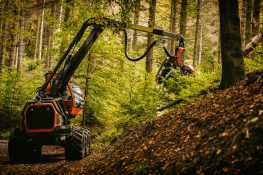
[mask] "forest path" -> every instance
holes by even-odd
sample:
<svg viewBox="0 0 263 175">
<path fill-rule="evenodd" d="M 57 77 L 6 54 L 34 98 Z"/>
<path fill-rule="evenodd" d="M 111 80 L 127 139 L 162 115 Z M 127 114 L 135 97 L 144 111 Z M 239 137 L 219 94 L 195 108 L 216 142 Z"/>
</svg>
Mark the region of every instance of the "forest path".
<svg viewBox="0 0 263 175">
<path fill-rule="evenodd" d="M 17 163 L 11 163 L 8 158 L 8 141 L 6 140 L 0 140 L 0 174 L 10 174 L 14 175 L 17 174 L 21 175 L 26 174 L 24 175 L 35 174 L 52 174 L 52 172 L 58 169 L 59 169 L 69 162 L 65 160 L 64 154 L 64 150 L 62 147 L 54 146 L 43 146 L 42 151 L 42 157 L 37 160 L 33 162 Z"/>
</svg>

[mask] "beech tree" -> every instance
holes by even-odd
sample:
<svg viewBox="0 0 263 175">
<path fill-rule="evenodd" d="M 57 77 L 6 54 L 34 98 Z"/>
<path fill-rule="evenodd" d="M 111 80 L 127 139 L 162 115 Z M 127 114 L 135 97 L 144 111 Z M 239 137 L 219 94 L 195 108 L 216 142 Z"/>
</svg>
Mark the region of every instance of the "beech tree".
<svg viewBox="0 0 263 175">
<path fill-rule="evenodd" d="M 260 0 L 254 0 L 253 12 L 252 27 L 252 32 L 253 36 L 257 35 L 259 31 L 260 19 Z"/>
<path fill-rule="evenodd" d="M 252 14 L 251 16 L 252 8 L 252 0 L 245 0 L 247 1 L 246 4 L 246 19 L 245 34 L 245 44 L 249 43 L 251 38 L 251 34 L 252 18 Z"/>
<path fill-rule="evenodd" d="M 176 19 L 177 8 L 178 0 L 171 0 L 171 5 L 170 20 L 170 26 L 169 28 L 170 32 L 175 33 Z M 174 40 L 171 40 L 169 44 L 170 44 L 169 47 L 170 53 L 173 54 L 174 54 L 175 47 L 175 43 Z"/>
<path fill-rule="evenodd" d="M 220 88 L 224 89 L 229 87 L 235 84 L 239 81 L 244 78 L 244 63 L 241 50 L 240 24 L 240 21 L 238 11 L 238 0 L 219 0 L 220 20 L 221 47 L 222 63 L 222 78 L 220 84 Z"/>
<path fill-rule="evenodd" d="M 196 22 L 195 37 L 194 47 L 193 62 L 193 63 L 194 68 L 197 64 L 197 59 L 196 61 L 197 53 L 197 49 L 198 51 L 197 47 L 198 37 L 198 33 L 200 26 L 199 28 L 200 24 L 200 14 L 201 0 L 197 0 L 197 13 Z M 200 30 L 200 35 L 201 33 L 201 28 Z"/>
<path fill-rule="evenodd" d="M 186 30 L 187 16 L 187 12 L 188 0 L 182 0 L 181 3 L 180 19 L 180 34 L 184 36 L 186 35 Z"/>
<path fill-rule="evenodd" d="M 156 0 L 150 0 L 149 15 L 149 19 L 148 26 L 152 28 L 155 26 L 155 21 L 156 5 Z M 151 49 L 147 55 L 146 58 L 146 70 L 148 73 L 152 72 L 152 64 L 153 54 L 153 50 Z M 149 46 L 153 41 L 153 35 L 150 33 L 148 33 L 148 39 L 147 44 L 148 48 Z"/>
<path fill-rule="evenodd" d="M 137 0 L 135 4 L 136 8 L 135 6 L 134 13 L 134 24 L 135 24 L 137 25 L 139 21 L 140 6 L 140 0 Z M 135 49 L 137 44 L 137 30 L 134 30 L 133 33 L 132 48 Z"/>
</svg>

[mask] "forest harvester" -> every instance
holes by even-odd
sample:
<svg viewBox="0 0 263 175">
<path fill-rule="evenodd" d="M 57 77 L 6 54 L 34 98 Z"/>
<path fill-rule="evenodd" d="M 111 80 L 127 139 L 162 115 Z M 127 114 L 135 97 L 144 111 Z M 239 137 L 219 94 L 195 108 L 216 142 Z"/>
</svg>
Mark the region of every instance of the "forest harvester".
<svg viewBox="0 0 263 175">
<path fill-rule="evenodd" d="M 46 81 L 37 91 L 33 100 L 27 102 L 22 112 L 22 124 L 21 128 L 17 128 L 11 133 L 8 144 L 9 159 L 15 162 L 35 159 L 41 156 L 42 148 L 43 145 L 56 145 L 63 146 L 65 150 L 65 157 L 70 160 L 75 160 L 83 158 L 90 153 L 90 136 L 88 128 L 85 125 L 81 126 L 72 126 L 70 121 L 82 111 L 84 104 L 84 97 L 80 88 L 72 82 L 71 78 L 75 71 L 87 54 L 92 46 L 104 29 L 114 29 L 120 31 L 124 31 L 125 41 L 125 56 L 131 61 L 136 61 L 141 60 L 160 39 L 155 41 L 148 47 L 143 55 L 137 58 L 132 58 L 127 55 L 127 34 L 125 29 L 131 29 L 154 34 L 163 39 L 168 37 L 172 39 L 179 40 L 180 47 L 184 47 L 185 38 L 181 35 L 172 33 L 157 29 L 122 22 L 105 18 L 91 18 L 84 22 L 80 29 L 64 54 L 52 72 L 46 74 Z M 92 27 L 91 32 L 76 52 L 74 50 L 88 27 Z M 166 76 L 161 67 L 158 73 L 158 78 Z M 168 61 L 164 61 L 163 65 Z"/>
</svg>

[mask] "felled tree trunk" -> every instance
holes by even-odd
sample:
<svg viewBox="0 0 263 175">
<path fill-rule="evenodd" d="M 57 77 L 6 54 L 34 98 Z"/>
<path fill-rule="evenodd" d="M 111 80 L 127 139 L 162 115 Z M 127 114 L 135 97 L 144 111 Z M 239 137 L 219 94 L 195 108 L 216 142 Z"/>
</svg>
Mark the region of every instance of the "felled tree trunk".
<svg viewBox="0 0 263 175">
<path fill-rule="evenodd" d="M 243 56 L 247 56 L 251 51 L 253 51 L 256 46 L 262 42 L 263 38 L 263 31 L 260 32 L 260 33 L 252 38 L 251 42 L 248 43 L 243 50 Z"/>
</svg>

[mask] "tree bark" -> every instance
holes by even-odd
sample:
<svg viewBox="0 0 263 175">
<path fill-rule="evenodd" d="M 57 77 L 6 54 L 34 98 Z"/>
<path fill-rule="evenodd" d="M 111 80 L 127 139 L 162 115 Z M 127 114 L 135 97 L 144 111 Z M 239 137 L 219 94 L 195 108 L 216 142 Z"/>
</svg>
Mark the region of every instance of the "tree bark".
<svg viewBox="0 0 263 175">
<path fill-rule="evenodd" d="M 184 36 L 186 35 L 186 31 L 187 17 L 187 12 L 188 0 L 182 0 L 181 4 L 180 19 L 180 34 Z"/>
<path fill-rule="evenodd" d="M 11 35 L 10 33 L 11 43 L 12 43 L 9 51 L 10 51 L 9 57 L 8 66 L 11 67 L 15 65 L 16 57 L 16 55 L 17 51 L 16 53 L 17 41 L 17 36 L 15 32 L 16 27 L 17 29 L 17 24 L 15 23 L 16 24 L 11 24 Z"/>
<path fill-rule="evenodd" d="M 22 33 L 24 29 L 24 14 L 25 13 L 21 12 L 21 18 L 19 22 L 19 28 L 20 32 L 18 45 L 18 49 L 17 64 L 17 71 L 21 72 L 22 71 L 23 63 L 23 48 L 24 46 L 23 35 Z"/>
<path fill-rule="evenodd" d="M 155 21 L 156 5 L 156 0 L 150 0 L 149 15 L 149 21 L 148 23 L 149 27 L 153 28 L 155 25 Z M 149 73 L 153 72 L 152 71 L 152 65 L 153 53 L 153 49 L 151 49 L 148 53 L 146 57 L 146 71 Z M 148 37 L 147 46 L 149 47 L 150 45 L 153 41 L 153 35 L 150 33 L 148 33 Z"/>
<path fill-rule="evenodd" d="M 69 21 L 72 10 L 74 4 L 74 0 L 66 0 L 66 6 L 64 14 L 64 28 L 67 28 L 68 27 L 67 22 Z M 66 36 L 62 35 L 62 39 L 60 47 L 60 56 L 62 56 L 64 54 L 66 47 L 67 40 Z"/>
<path fill-rule="evenodd" d="M 46 68 L 50 68 L 52 67 L 51 62 L 52 64 L 52 54 L 51 54 L 52 52 L 53 42 L 52 38 L 53 34 L 53 30 L 54 24 L 52 21 L 51 24 L 49 26 L 47 33 L 47 50 L 46 61 L 45 66 Z M 55 3 L 52 3 L 51 7 L 50 16 L 54 18 L 54 16 L 53 16 L 55 12 Z"/>
<path fill-rule="evenodd" d="M 252 32 L 253 36 L 257 35 L 259 31 L 260 17 L 260 0 L 254 0 L 253 13 L 252 28 Z"/>
<path fill-rule="evenodd" d="M 193 67 L 196 67 L 197 63 L 196 56 L 197 58 L 197 50 L 198 36 L 198 32 L 200 24 L 199 25 L 200 21 L 200 12 L 201 0 L 197 0 L 197 13 L 196 22 L 195 37 L 194 49 L 193 60 Z"/>
<path fill-rule="evenodd" d="M 251 29 L 252 23 L 251 13 L 252 11 L 252 0 L 247 0 L 246 13 L 246 21 L 245 36 L 245 46 L 251 39 L 251 31 L 252 27 Z"/>
<path fill-rule="evenodd" d="M 236 84 L 239 81 L 244 78 L 244 63 L 243 58 L 241 52 L 241 48 L 240 25 L 240 21 L 238 11 L 238 0 L 219 0 L 220 18 L 220 22 L 221 44 L 222 66 L 222 78 L 220 84 L 220 89 L 224 89 Z"/>
<path fill-rule="evenodd" d="M 7 28 L 7 23 L 4 19 L 2 22 L 3 23 L 2 26 L 2 31 L 1 42 L 2 40 L 1 44 L 2 42 L 1 47 L 0 62 L 0 72 L 2 72 L 2 69 L 5 64 L 6 56 L 6 46 L 7 38 L 6 34 Z"/>
<path fill-rule="evenodd" d="M 38 10 L 37 23 L 36 32 L 35 43 L 34 56 L 33 60 L 37 60 L 38 52 L 39 44 L 39 40 L 40 26 L 41 18 L 40 13 Z"/>
<path fill-rule="evenodd" d="M 135 8 L 134 15 L 134 24 L 137 25 L 138 25 L 139 21 L 140 4 L 140 1 L 137 1 L 136 3 L 137 7 Z M 134 30 L 133 33 L 132 48 L 135 49 L 137 44 L 137 30 Z"/>
<path fill-rule="evenodd" d="M 176 7 L 177 7 L 178 0 L 171 0 L 171 5 L 170 20 L 170 26 L 169 28 L 170 32 L 175 33 L 176 21 L 176 15 L 177 11 Z M 169 49 L 171 54 L 174 55 L 175 49 L 175 41 L 172 39 L 169 44 Z"/>
<path fill-rule="evenodd" d="M 243 56 L 245 56 L 249 54 L 250 52 L 254 50 L 256 46 L 262 42 L 263 38 L 263 31 L 260 32 L 260 33 L 253 37 L 252 41 L 251 41 L 247 44 L 243 50 Z"/>
<path fill-rule="evenodd" d="M 221 61 L 221 33 L 219 29 L 219 35 L 218 48 L 218 59 L 217 61 L 220 65 Z"/>
<path fill-rule="evenodd" d="M 241 15 L 241 35 L 242 47 L 246 46 L 245 45 L 245 39 L 246 23 L 246 8 L 247 0 L 242 0 L 242 4 Z"/>
<path fill-rule="evenodd" d="M 203 39 L 203 26 L 201 23 L 200 29 L 200 33 L 199 44 L 199 48 L 198 61 L 199 63 L 197 64 L 201 65 L 202 61 L 202 53 Z"/>
<path fill-rule="evenodd" d="M 40 26 L 39 41 L 38 60 L 42 60 L 42 53 L 43 41 L 43 37 L 44 23 L 45 7 L 45 0 L 42 1 L 43 5 L 42 4 L 41 19 Z"/>
<path fill-rule="evenodd" d="M 62 16 L 63 12 L 63 0 L 61 0 L 59 8 L 59 21 L 62 22 L 63 14 Z"/>
</svg>

